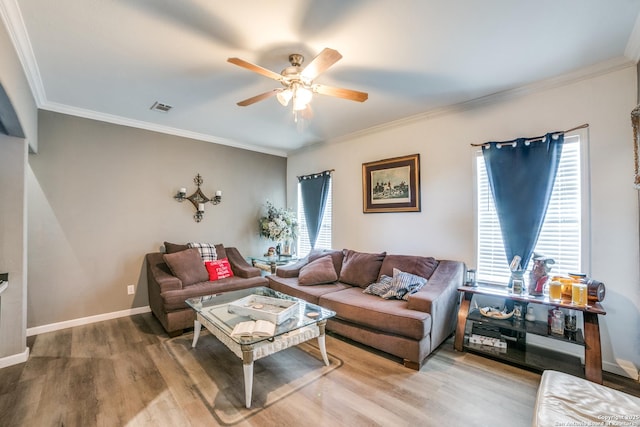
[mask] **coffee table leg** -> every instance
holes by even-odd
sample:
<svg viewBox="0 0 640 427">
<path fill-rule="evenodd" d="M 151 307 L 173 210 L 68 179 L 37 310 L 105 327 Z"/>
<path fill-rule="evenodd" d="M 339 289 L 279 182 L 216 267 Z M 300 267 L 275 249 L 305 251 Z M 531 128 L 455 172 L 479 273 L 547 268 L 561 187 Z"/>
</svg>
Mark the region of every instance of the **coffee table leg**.
<svg viewBox="0 0 640 427">
<path fill-rule="evenodd" d="M 253 362 L 252 362 L 248 364 L 243 364 L 244 377 L 245 393 L 245 404 L 246 408 L 251 408 L 253 377 Z"/>
<path fill-rule="evenodd" d="M 245 405 L 247 409 L 251 407 L 252 394 L 253 378 L 253 350 L 252 346 L 242 346 L 243 358 L 243 372 L 244 376 L 245 396 Z"/>
<path fill-rule="evenodd" d="M 318 337 L 318 343 L 321 353 L 324 362 L 326 366 L 329 366 L 328 356 L 327 356 L 325 340 L 326 335 L 325 334 L 325 329 L 326 321 L 318 322 L 318 326 L 320 333 Z"/>
<path fill-rule="evenodd" d="M 201 329 L 201 324 L 197 319 L 195 320 L 194 321 L 194 335 L 192 343 L 192 348 L 195 348 L 200 335 Z"/>
</svg>

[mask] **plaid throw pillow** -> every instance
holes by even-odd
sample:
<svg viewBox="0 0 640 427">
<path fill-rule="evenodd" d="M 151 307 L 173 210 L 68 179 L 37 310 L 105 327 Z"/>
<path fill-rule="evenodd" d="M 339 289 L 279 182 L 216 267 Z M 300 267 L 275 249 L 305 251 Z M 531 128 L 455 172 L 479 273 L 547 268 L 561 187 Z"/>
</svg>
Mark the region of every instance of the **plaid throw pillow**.
<svg viewBox="0 0 640 427">
<path fill-rule="evenodd" d="M 188 244 L 189 248 L 196 248 L 200 253 L 203 262 L 212 261 L 217 260 L 217 255 L 216 250 L 214 244 L 189 242 Z"/>
<path fill-rule="evenodd" d="M 381 296 L 388 292 L 390 288 L 391 282 L 394 279 L 391 277 L 386 275 L 382 275 L 379 282 L 373 283 L 363 290 L 363 293 L 372 294 L 372 295 Z"/>
</svg>

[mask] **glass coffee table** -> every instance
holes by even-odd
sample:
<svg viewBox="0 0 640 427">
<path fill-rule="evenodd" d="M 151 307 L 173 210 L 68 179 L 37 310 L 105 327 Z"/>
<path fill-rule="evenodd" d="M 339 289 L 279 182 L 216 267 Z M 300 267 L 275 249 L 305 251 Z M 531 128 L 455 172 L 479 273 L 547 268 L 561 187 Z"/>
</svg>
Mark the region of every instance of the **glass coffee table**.
<svg viewBox="0 0 640 427">
<path fill-rule="evenodd" d="M 250 408 L 253 382 L 253 362 L 259 359 L 317 337 L 321 354 L 325 365 L 329 365 L 325 343 L 325 327 L 327 319 L 335 316 L 335 312 L 265 287 L 256 287 L 247 289 L 187 299 L 186 303 L 196 311 L 196 319 L 194 323 L 194 335 L 192 347 L 196 346 L 203 325 L 238 357 L 243 360 L 243 366 L 246 408 Z M 286 319 L 277 325 L 274 334 L 270 336 L 231 336 L 234 327 L 238 324 L 252 319 L 248 316 L 230 312 L 230 304 L 233 311 L 238 300 L 245 299 L 252 296 L 262 296 L 296 302 Z"/>
</svg>

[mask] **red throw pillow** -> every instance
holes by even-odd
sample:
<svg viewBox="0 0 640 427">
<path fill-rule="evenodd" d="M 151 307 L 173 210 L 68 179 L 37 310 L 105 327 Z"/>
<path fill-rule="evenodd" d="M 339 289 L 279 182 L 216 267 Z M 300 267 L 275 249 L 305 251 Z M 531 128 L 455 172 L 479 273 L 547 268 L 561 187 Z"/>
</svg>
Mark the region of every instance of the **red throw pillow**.
<svg viewBox="0 0 640 427">
<path fill-rule="evenodd" d="M 229 262 L 227 258 L 223 258 L 218 260 L 205 262 L 205 266 L 209 274 L 209 280 L 214 281 L 225 278 L 229 277 L 233 277 L 234 275 Z"/>
</svg>

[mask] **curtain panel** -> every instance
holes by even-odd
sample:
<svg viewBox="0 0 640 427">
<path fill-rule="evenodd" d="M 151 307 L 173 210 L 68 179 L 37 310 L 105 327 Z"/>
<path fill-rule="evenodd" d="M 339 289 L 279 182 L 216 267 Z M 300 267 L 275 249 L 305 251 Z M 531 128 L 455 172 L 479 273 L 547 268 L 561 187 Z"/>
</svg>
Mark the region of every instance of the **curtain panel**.
<svg viewBox="0 0 640 427">
<path fill-rule="evenodd" d="M 313 250 L 315 246 L 322 222 L 326 206 L 331 177 L 331 171 L 327 170 L 322 172 L 298 177 L 304 209 L 305 218 L 310 245 Z"/>
<path fill-rule="evenodd" d="M 506 257 L 509 263 L 517 254 L 522 258 L 522 269 L 526 268 L 534 249 L 544 220 L 559 164 L 564 138 L 564 132 L 554 132 L 533 139 L 521 138 L 504 142 L 490 142 L 483 145 L 482 150 L 490 186 L 493 195 L 502 234 Z"/>
</svg>

